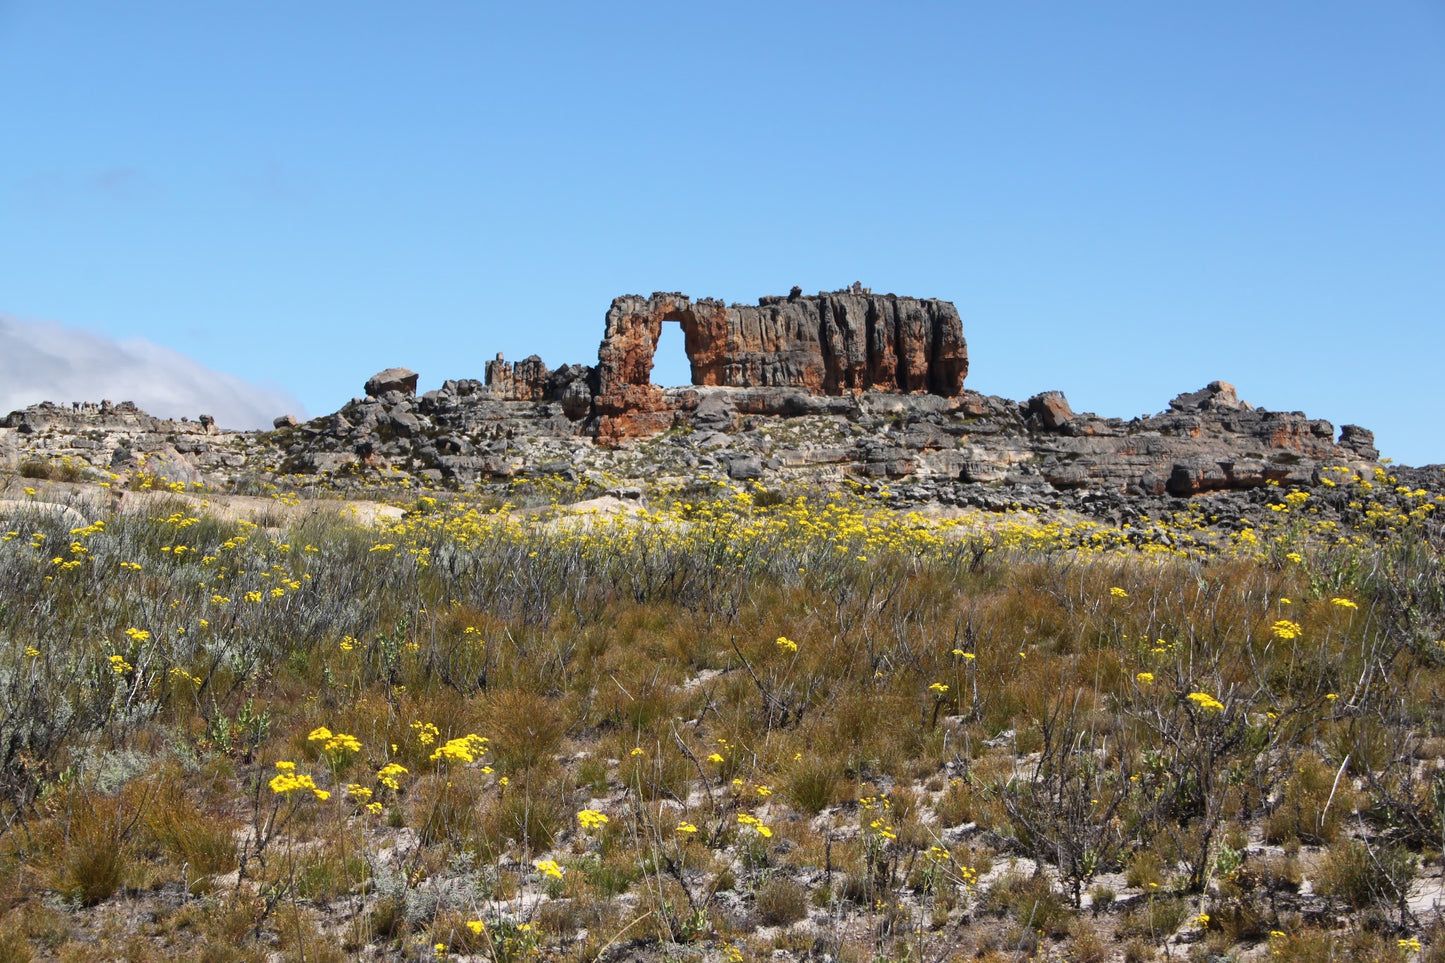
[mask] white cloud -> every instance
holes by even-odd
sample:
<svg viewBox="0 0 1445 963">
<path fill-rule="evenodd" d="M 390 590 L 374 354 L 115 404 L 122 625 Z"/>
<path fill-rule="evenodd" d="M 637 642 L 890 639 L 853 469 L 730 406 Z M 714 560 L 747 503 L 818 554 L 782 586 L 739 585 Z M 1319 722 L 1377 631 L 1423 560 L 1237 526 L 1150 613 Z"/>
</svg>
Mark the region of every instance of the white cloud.
<svg viewBox="0 0 1445 963">
<path fill-rule="evenodd" d="M 97 333 L 48 322 L 27 322 L 0 314 L 0 415 L 42 401 L 131 401 L 150 414 L 161 417 L 194 419 L 202 413 L 213 415 L 221 428 L 270 428 L 274 417 L 287 413 L 304 416 L 296 397 L 277 389 L 258 386 L 234 376 L 209 369 L 191 357 L 142 339 L 116 340 Z"/>
</svg>

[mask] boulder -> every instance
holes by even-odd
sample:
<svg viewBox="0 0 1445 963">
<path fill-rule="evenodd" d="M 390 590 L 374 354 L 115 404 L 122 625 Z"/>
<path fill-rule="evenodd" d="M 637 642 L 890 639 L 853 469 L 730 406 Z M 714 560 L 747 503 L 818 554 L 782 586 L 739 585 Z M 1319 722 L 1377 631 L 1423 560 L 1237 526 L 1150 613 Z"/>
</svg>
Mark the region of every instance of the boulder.
<svg viewBox="0 0 1445 963">
<path fill-rule="evenodd" d="M 380 397 L 388 392 L 399 392 L 408 396 L 415 396 L 418 379 L 417 373 L 405 368 L 393 367 L 377 373 L 365 382 L 365 391 L 368 396 Z"/>
<path fill-rule="evenodd" d="M 1050 431 L 1058 431 L 1073 420 L 1074 415 L 1068 402 L 1061 391 L 1053 390 L 1039 393 L 1031 397 L 1025 404 L 1026 417 L 1044 429 Z"/>
<path fill-rule="evenodd" d="M 736 480 L 754 480 L 762 478 L 762 459 L 756 455 L 734 455 L 726 458 L 725 464 L 729 478 Z"/>
</svg>

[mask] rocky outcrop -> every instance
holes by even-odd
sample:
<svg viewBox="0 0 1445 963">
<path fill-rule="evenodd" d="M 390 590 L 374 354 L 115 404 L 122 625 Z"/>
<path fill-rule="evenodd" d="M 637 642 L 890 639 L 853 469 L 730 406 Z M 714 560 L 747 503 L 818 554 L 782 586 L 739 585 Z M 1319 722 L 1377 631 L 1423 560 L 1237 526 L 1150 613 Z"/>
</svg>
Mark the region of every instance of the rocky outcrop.
<svg viewBox="0 0 1445 963">
<path fill-rule="evenodd" d="M 487 362 L 485 369 L 485 383 L 490 400 L 504 401 L 558 402 L 569 419 L 580 420 L 591 414 L 594 394 L 594 369 L 588 366 L 565 365 L 555 371 L 550 371 L 539 356 L 534 354 L 514 365 L 506 361 L 499 352 L 494 360 Z"/>
<path fill-rule="evenodd" d="M 231 480 L 236 472 L 257 461 L 257 452 L 271 452 L 259 432 L 235 432 L 218 429 L 210 415 L 176 421 L 153 417 L 129 402 L 114 404 L 107 402 L 63 405 L 46 402 L 0 416 L 0 467 L 24 471 L 50 469 L 65 475 L 128 478 L 142 474 L 159 482 L 189 484 L 208 480 Z"/>
<path fill-rule="evenodd" d="M 788 297 L 762 297 L 756 306 L 724 303 L 709 299 L 693 302 L 683 294 L 654 293 L 650 298 L 627 296 L 615 299 L 607 314 L 605 335 L 599 350 L 599 390 L 595 401 L 598 439 L 607 443 L 649 435 L 669 427 L 674 415 L 664 391 L 650 382 L 653 358 L 664 321 L 681 324 L 693 385 L 750 388 L 781 387 L 832 397 L 855 392 L 930 393 L 950 398 L 960 393 L 969 366 L 959 314 L 950 302 L 882 295 L 856 285 L 845 290 L 805 297 L 797 287 Z"/>
<path fill-rule="evenodd" d="M 898 501 L 992 508 L 1053 506 L 1126 518 L 1130 500 L 1194 498 L 1280 486 L 1314 487 L 1335 467 L 1372 472 L 1377 455 L 1370 432 L 1353 425 L 1340 430 L 1300 413 L 1254 409 L 1223 381 L 1175 398 L 1164 413 L 1128 420 L 1075 412 L 1061 392 L 1043 392 L 1022 403 L 969 391 L 950 397 L 927 393 L 871 392 L 825 395 L 799 387 L 694 386 L 657 390 L 660 411 L 681 430 L 618 445 L 595 445 L 591 430 L 596 371 L 579 365 L 550 371 L 536 358 L 511 366 L 501 359 L 488 366 L 492 384 L 460 379 L 417 397 L 395 389 L 353 400 L 329 416 L 263 433 L 218 431 L 212 423 L 154 419 L 132 406 L 35 406 L 0 419 L 0 459 L 12 469 L 36 462 L 93 474 L 146 475 L 244 490 L 271 481 L 348 488 L 378 477 L 424 486 L 468 488 L 530 477 L 599 478 L 611 485 L 664 481 L 684 485 L 707 479 L 760 482 L 770 487 L 796 479 L 829 486 L 846 478 L 889 487 Z"/>
<path fill-rule="evenodd" d="M 485 384 L 498 399 L 513 401 L 543 401 L 548 395 L 548 369 L 540 357 L 534 354 L 515 365 L 505 361 L 499 352 L 494 360 L 487 362 L 485 369 Z"/>
<path fill-rule="evenodd" d="M 33 406 L 0 419 L 0 462 L 13 469 L 29 462 L 64 462 L 63 471 L 166 474 L 167 478 L 246 488 L 287 475 L 344 488 L 381 473 L 419 485 L 464 488 L 531 476 L 594 477 L 637 483 L 665 479 L 683 485 L 707 478 L 778 483 L 796 479 L 831 485 L 846 477 L 892 488 L 902 500 L 991 507 L 1067 499 L 1084 509 L 1125 499 L 1180 499 L 1280 485 L 1317 486 L 1325 469 L 1373 470 L 1378 455 L 1371 432 L 1349 424 L 1341 430 L 1300 413 L 1257 410 L 1222 380 L 1173 398 L 1161 414 L 1127 420 L 1074 411 L 1062 391 L 1044 391 L 1020 403 L 963 389 L 969 363 L 958 314 L 949 302 L 875 295 L 857 285 L 839 292 L 762 298 L 755 307 L 662 294 L 616 298 L 609 310 L 597 367 L 566 365 L 552 371 L 536 354 L 512 364 L 499 355 L 485 365 L 485 380 L 452 380 L 418 397 L 416 372 L 392 367 L 367 379 L 364 394 L 330 415 L 301 424 L 283 415 L 272 432 L 224 433 L 205 415 L 199 422 L 157 420 L 130 405 Z M 681 324 L 694 384 L 668 389 L 650 383 L 654 351 L 665 322 Z"/>
<path fill-rule="evenodd" d="M 1068 404 L 1056 392 L 1034 397 L 1027 404 L 1037 432 L 1033 446 L 1038 472 L 1054 488 L 1095 488 L 1130 491 L 1137 494 L 1189 496 L 1211 491 L 1258 487 L 1271 483 L 1309 485 L 1316 483 L 1320 467 L 1339 464 L 1361 469 L 1374 459 L 1362 459 L 1356 449 L 1335 443 L 1334 427 L 1327 421 L 1310 419 L 1300 412 L 1270 412 L 1240 401 L 1234 386 L 1217 380 L 1199 391 L 1178 395 L 1164 413 L 1126 421 L 1074 414 L 1063 420 L 1048 413 L 1051 406 Z"/>
</svg>

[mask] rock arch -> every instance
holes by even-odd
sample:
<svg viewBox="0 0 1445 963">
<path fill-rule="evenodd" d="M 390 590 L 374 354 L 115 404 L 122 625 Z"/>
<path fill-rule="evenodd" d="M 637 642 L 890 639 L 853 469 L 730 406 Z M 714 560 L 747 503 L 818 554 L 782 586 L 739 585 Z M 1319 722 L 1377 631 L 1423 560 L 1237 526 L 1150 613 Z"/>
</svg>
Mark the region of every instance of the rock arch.
<svg viewBox="0 0 1445 963">
<path fill-rule="evenodd" d="M 694 385 L 748 388 L 787 387 L 830 396 L 862 391 L 925 392 L 951 397 L 959 395 L 968 369 L 967 351 L 957 310 L 947 301 L 879 295 L 856 285 L 841 291 L 805 296 L 796 287 L 788 297 L 760 297 L 758 305 L 727 305 L 712 299 L 693 300 L 679 293 L 655 293 L 649 298 L 633 295 L 615 298 L 607 314 L 605 335 L 599 350 L 597 411 L 599 439 L 611 441 L 654 433 L 671 425 L 671 412 L 664 390 L 650 382 L 653 359 L 664 321 L 680 323 Z"/>
</svg>

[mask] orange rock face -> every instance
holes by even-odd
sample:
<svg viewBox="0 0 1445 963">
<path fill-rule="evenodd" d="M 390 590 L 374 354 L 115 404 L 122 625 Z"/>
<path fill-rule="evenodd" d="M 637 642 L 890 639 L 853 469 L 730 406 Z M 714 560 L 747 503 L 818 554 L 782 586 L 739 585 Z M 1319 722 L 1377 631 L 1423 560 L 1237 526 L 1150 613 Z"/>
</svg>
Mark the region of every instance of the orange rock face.
<svg viewBox="0 0 1445 963">
<path fill-rule="evenodd" d="M 862 391 L 925 392 L 950 397 L 959 395 L 969 367 L 959 314 L 950 302 L 874 295 L 856 285 L 844 291 L 805 296 L 797 289 L 788 297 L 765 297 L 756 305 L 727 305 L 709 298 L 694 303 L 685 295 L 657 293 L 648 298 L 627 296 L 615 299 L 608 312 L 606 331 L 599 353 L 598 439 L 607 443 L 657 432 L 672 423 L 666 395 L 650 382 L 653 358 L 664 321 L 680 323 L 694 385 L 741 387 L 790 387 L 830 396 Z"/>
</svg>

